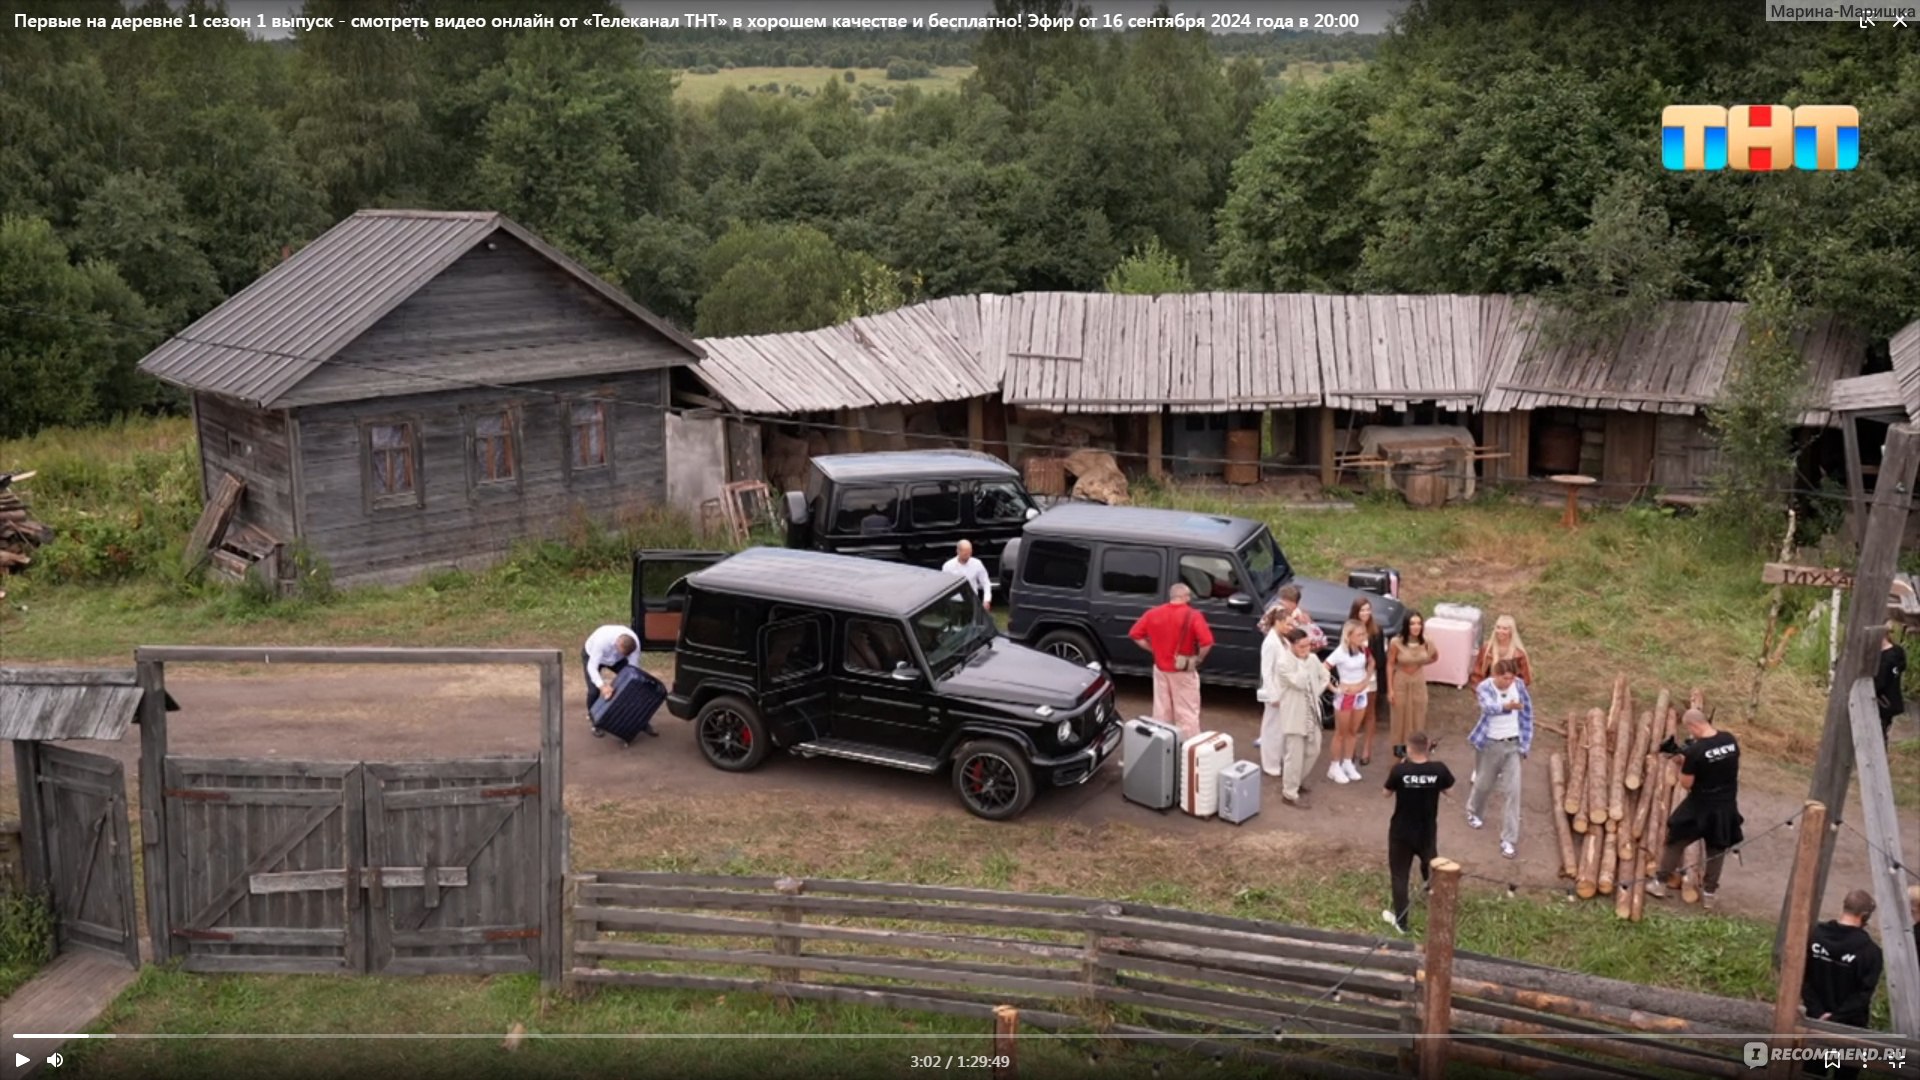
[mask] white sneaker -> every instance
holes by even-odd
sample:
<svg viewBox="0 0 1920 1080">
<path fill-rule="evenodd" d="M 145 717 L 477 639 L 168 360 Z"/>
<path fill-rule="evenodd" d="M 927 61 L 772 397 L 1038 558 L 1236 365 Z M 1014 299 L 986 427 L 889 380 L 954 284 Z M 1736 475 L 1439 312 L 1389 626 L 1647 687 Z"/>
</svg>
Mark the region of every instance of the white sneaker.
<svg viewBox="0 0 1920 1080">
<path fill-rule="evenodd" d="M 1350 759 L 1340 762 L 1343 768 L 1349 781 L 1356 782 L 1361 781 L 1363 778 L 1361 774 Z"/>
<path fill-rule="evenodd" d="M 1503 841 L 1500 848 L 1502 856 L 1508 859 L 1514 859 L 1517 855 L 1516 849 L 1514 845 Z"/>
<path fill-rule="evenodd" d="M 1328 779 L 1338 784 L 1346 784 L 1351 782 L 1342 768 L 1340 762 L 1333 762 L 1329 767 L 1327 774 Z"/>
<path fill-rule="evenodd" d="M 1480 829 L 1484 827 L 1484 821 L 1479 817 L 1471 812 L 1467 812 L 1466 817 L 1466 821 L 1469 827 L 1476 830 Z"/>
<path fill-rule="evenodd" d="M 1409 928 L 1397 918 L 1392 910 L 1384 908 L 1381 914 L 1383 920 L 1398 933 L 1405 934 L 1409 932 Z"/>
</svg>

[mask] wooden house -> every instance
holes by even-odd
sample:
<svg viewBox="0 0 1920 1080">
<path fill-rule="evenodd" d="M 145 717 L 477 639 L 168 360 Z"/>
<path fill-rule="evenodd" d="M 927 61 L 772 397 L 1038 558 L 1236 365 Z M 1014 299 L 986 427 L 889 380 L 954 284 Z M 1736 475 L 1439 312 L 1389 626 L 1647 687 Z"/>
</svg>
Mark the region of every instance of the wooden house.
<svg viewBox="0 0 1920 1080">
<path fill-rule="evenodd" d="M 1486 387 L 1481 405 L 1483 441 L 1506 455 L 1488 461 L 1488 479 L 1518 482 L 1559 473 L 1594 476 L 1601 498 L 1626 499 L 1658 489 L 1684 500 L 1700 498 L 1715 469 L 1717 453 L 1705 409 L 1719 400 L 1731 362 L 1744 341 L 1744 304 L 1729 302 L 1670 302 L 1654 317 L 1600 341 L 1572 343 L 1555 340 L 1540 305 L 1527 297 L 1486 297 Z M 1812 389 L 1802 423 L 1820 429 L 1833 422 L 1828 399 L 1836 382 L 1858 373 L 1866 354 L 1867 340 L 1830 320 L 1821 320 L 1798 336 Z"/>
<path fill-rule="evenodd" d="M 497 213 L 375 210 L 357 212 L 152 352 L 141 369 L 191 392 L 204 491 L 216 518 L 232 495 L 231 520 L 206 522 L 216 568 L 287 581 L 297 545 L 344 583 L 401 581 L 431 568 L 483 566 L 523 539 L 550 535 L 578 514 L 597 521 L 665 504 L 667 489 L 666 419 L 672 369 L 697 363 L 702 351 L 689 338 L 527 230 Z"/>
</svg>

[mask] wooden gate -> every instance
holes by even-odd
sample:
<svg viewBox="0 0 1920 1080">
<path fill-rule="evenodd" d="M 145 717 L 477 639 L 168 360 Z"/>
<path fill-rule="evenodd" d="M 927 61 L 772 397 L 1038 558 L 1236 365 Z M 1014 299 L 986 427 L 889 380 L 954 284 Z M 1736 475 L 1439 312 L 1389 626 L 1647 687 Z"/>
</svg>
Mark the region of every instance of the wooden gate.
<svg viewBox="0 0 1920 1080">
<path fill-rule="evenodd" d="M 270 972 L 494 973 L 539 970 L 541 919 L 538 758 L 382 764 L 167 758 L 165 791 L 170 937 L 187 970 Z"/>
<path fill-rule="evenodd" d="M 123 765 L 112 758 L 41 743 L 21 743 L 31 764 L 20 772 L 21 780 L 37 787 L 33 818 L 25 824 L 40 831 L 47 884 L 54 912 L 58 948 L 84 947 L 121 955 L 138 968 L 140 959 L 133 893 L 132 852 Z"/>
</svg>

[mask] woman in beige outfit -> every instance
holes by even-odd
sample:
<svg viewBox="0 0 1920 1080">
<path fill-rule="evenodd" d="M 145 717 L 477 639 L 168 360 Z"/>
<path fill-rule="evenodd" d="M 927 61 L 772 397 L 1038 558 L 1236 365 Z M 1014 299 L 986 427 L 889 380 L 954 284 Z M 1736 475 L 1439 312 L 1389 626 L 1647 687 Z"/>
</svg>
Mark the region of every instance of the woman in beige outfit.
<svg viewBox="0 0 1920 1080">
<path fill-rule="evenodd" d="M 1388 650 L 1390 713 L 1390 736 L 1395 757 L 1403 757 L 1409 734 L 1426 730 L 1428 703 L 1428 688 L 1424 669 L 1439 660 L 1439 649 L 1424 638 L 1424 618 L 1419 612 L 1408 611 L 1405 616 L 1401 633 L 1391 640 Z"/>
<path fill-rule="evenodd" d="M 1262 642 L 1262 677 L 1259 698 L 1265 704 L 1260 741 L 1263 772 L 1281 778 L 1283 803 L 1304 809 L 1302 780 L 1321 751 L 1320 703 L 1329 681 L 1328 671 L 1313 654 L 1309 637 L 1297 628 L 1271 627 Z"/>
</svg>

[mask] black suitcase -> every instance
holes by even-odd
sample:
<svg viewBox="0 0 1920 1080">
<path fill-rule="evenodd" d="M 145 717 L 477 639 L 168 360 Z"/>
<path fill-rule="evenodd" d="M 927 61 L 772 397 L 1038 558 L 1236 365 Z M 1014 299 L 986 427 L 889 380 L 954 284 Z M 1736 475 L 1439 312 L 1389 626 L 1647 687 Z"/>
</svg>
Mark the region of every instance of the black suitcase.
<svg viewBox="0 0 1920 1080">
<path fill-rule="evenodd" d="M 614 683 L 612 696 L 601 699 L 591 707 L 595 737 L 612 735 L 630 745 L 635 738 L 651 728 L 652 718 L 667 698 L 667 689 L 662 682 L 638 666 L 629 666 L 618 675 Z"/>
<path fill-rule="evenodd" d="M 1385 597 L 1398 598 L 1400 586 L 1400 575 L 1397 570 L 1386 568 L 1356 568 L 1349 571 L 1347 579 L 1348 588 L 1370 592 Z"/>
</svg>

